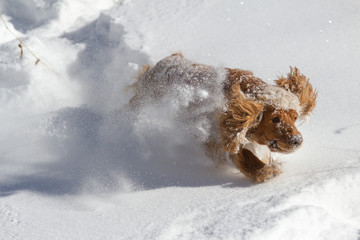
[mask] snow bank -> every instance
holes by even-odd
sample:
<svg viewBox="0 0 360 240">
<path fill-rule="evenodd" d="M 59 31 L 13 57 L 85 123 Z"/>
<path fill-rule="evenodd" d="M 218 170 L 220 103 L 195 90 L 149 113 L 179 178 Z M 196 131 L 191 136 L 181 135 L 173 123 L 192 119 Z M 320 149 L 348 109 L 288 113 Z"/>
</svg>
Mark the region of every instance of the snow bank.
<svg viewBox="0 0 360 240">
<path fill-rule="evenodd" d="M 218 180 L 222 181 L 219 173 L 217 178 L 211 162 L 207 159 L 201 146 L 195 142 L 191 135 L 185 133 L 183 129 L 190 128 L 204 135 L 199 127 L 209 127 L 199 119 L 199 126 L 183 124 L 175 117 L 180 114 L 175 110 L 194 101 L 190 99 L 204 95 L 204 89 L 187 90 L 178 85 L 177 90 L 182 90 L 175 99 L 165 98 L 172 101 L 172 105 L 148 105 L 137 115 L 126 110 L 125 106 L 133 93 L 126 88 L 135 81 L 139 66 L 149 62 L 147 54 L 130 49 L 124 41 L 124 30 L 122 25 L 116 23 L 107 12 L 99 15 L 93 22 L 89 16 L 89 23 L 73 31 L 63 34 L 56 39 L 44 37 L 45 43 L 38 43 L 39 37 L 30 34 L 27 43 L 36 53 L 40 46 L 53 52 L 54 57 L 40 55 L 39 58 L 57 70 L 54 74 L 50 69 L 36 67 L 25 51 L 24 61 L 20 62 L 17 54 L 19 50 L 15 40 L 3 45 L 3 56 L 12 56 L 3 61 L 2 90 L 9 95 L 2 102 L 2 110 L 8 117 L 3 119 L 5 124 L 2 132 L 6 137 L 15 131 L 19 133 L 4 145 L 4 151 L 10 153 L 20 142 L 14 139 L 23 138 L 22 146 L 32 146 L 18 148 L 17 162 L 24 163 L 24 154 L 32 158 L 25 161 L 30 173 L 7 173 L 3 188 L 6 193 L 28 188 L 40 192 L 50 194 L 90 192 L 127 191 L 138 189 L 171 186 L 179 184 L 186 185 L 210 184 Z M 222 104 L 217 99 L 222 97 L 217 95 L 214 104 Z M 62 49 L 61 54 L 56 54 L 57 49 Z"/>
</svg>

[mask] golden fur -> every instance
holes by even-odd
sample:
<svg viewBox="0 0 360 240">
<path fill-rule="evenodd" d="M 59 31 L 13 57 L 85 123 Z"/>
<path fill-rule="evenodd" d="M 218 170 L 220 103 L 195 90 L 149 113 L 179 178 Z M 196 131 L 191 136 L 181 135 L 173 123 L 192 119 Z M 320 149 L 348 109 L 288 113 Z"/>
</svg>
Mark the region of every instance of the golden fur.
<svg viewBox="0 0 360 240">
<path fill-rule="evenodd" d="M 210 116 L 217 126 L 212 127 L 210 135 L 203 141 L 208 156 L 218 161 L 225 161 L 227 151 L 230 158 L 238 169 L 255 182 L 263 182 L 281 173 L 280 166 L 268 155 L 259 159 L 248 147 L 257 145 L 266 146 L 273 152 L 289 153 L 301 146 L 302 137 L 295 125 L 296 120 L 300 117 L 308 116 L 314 109 L 316 105 L 317 92 L 312 87 L 307 78 L 295 67 L 290 69 L 290 73 L 285 77 L 280 77 L 275 81 L 276 85 L 270 85 L 255 76 L 249 71 L 237 69 L 224 68 L 225 75 L 220 84 L 205 85 L 209 82 L 214 81 L 215 77 L 222 77 L 221 72 L 210 66 L 190 62 L 184 58 L 181 53 L 176 53 L 160 61 L 153 67 L 147 65 L 143 67 L 138 76 L 138 80 L 132 87 L 136 93 L 129 103 L 131 108 L 136 109 L 149 99 L 154 102 L 167 94 L 167 86 L 180 82 L 195 86 L 202 85 L 206 86 L 209 92 L 215 94 L 224 94 L 225 108 L 217 107 Z M 195 103 L 191 103 L 188 112 L 194 111 L 198 105 Z M 185 61 L 184 66 L 178 64 Z M 217 86 L 222 89 L 213 89 Z"/>
<path fill-rule="evenodd" d="M 231 91 L 228 92 L 227 97 L 228 98 L 227 109 L 219 118 L 219 125 L 223 146 L 226 151 L 235 154 L 238 152 L 242 144 L 246 144 L 247 142 L 245 134 L 248 129 L 255 127 L 256 120 L 263 109 L 264 108 L 263 104 L 254 102 L 246 99 L 244 95 L 241 91 L 239 83 L 234 83 L 231 88 Z"/>
<path fill-rule="evenodd" d="M 305 116 L 310 114 L 314 109 L 316 105 L 316 99 L 318 94 L 317 91 L 314 91 L 308 79 L 304 75 L 300 73 L 299 69 L 296 67 L 290 67 L 290 73 L 288 73 L 287 78 L 281 77 L 275 81 L 277 85 L 296 94 L 300 101 L 301 110 L 301 114 Z"/>
</svg>

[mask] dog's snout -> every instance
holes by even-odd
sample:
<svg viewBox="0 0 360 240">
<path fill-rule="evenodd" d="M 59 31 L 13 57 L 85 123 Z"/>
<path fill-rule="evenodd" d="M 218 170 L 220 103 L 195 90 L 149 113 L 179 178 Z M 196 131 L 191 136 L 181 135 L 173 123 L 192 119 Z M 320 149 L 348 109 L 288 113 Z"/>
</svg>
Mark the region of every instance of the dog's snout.
<svg viewBox="0 0 360 240">
<path fill-rule="evenodd" d="M 295 135 L 293 135 L 290 139 L 291 143 L 296 146 L 298 146 L 302 143 L 303 139 L 301 135 L 299 134 Z"/>
</svg>

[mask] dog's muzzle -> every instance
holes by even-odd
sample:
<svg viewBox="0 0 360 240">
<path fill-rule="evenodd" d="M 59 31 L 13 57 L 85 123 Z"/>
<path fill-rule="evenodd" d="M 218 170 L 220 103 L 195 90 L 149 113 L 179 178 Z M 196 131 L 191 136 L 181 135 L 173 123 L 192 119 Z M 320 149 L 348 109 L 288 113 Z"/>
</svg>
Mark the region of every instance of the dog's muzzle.
<svg viewBox="0 0 360 240">
<path fill-rule="evenodd" d="M 278 148 L 277 141 L 275 140 L 270 142 L 269 141 L 269 146 L 271 146 L 273 148 Z"/>
<path fill-rule="evenodd" d="M 290 138 L 290 142 L 296 147 L 298 147 L 303 141 L 303 139 L 301 135 L 299 134 L 295 135 L 294 135 Z"/>
</svg>

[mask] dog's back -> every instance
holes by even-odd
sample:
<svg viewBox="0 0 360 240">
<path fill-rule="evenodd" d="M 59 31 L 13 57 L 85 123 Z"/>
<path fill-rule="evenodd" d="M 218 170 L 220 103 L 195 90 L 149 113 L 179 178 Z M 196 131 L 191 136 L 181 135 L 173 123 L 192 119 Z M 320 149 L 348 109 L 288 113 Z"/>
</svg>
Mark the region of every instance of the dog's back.
<svg viewBox="0 0 360 240">
<path fill-rule="evenodd" d="M 225 79 L 228 72 L 223 68 L 217 68 L 205 65 L 194 63 L 184 58 L 181 53 L 176 53 L 159 61 L 155 66 L 151 67 L 149 65 L 145 65 L 139 73 L 137 81 L 134 86 L 135 90 L 135 96 L 130 101 L 133 106 L 145 104 L 147 102 L 156 102 L 158 101 L 170 92 L 175 93 L 172 91 L 182 91 L 181 87 L 183 87 L 189 91 L 195 90 L 199 92 L 193 92 L 193 95 L 198 95 L 200 101 L 205 100 L 208 95 L 213 94 L 218 95 L 223 94 L 221 86 Z"/>
<path fill-rule="evenodd" d="M 215 112 L 224 109 L 226 104 L 223 88 L 223 84 L 227 76 L 227 72 L 225 68 L 217 68 L 205 65 L 194 63 L 186 59 L 179 53 L 177 53 L 165 58 L 158 62 L 155 66 L 151 67 L 148 65 L 144 66 L 138 77 L 138 81 L 133 85 L 135 92 L 134 97 L 130 100 L 129 104 L 132 109 L 138 109 L 148 104 L 162 104 L 171 105 L 172 111 L 176 111 L 176 117 L 187 126 L 192 133 L 202 141 L 206 141 L 209 137 L 212 128 L 217 126 L 214 116 Z"/>
</svg>

